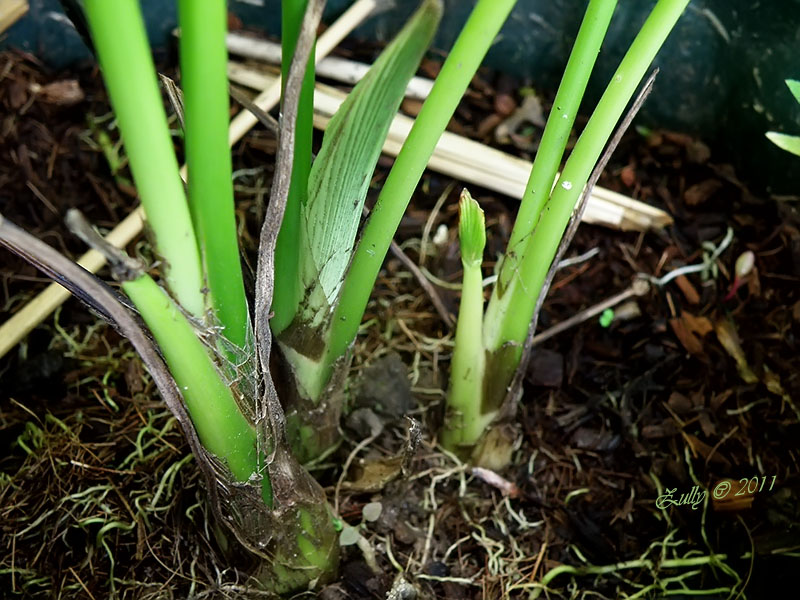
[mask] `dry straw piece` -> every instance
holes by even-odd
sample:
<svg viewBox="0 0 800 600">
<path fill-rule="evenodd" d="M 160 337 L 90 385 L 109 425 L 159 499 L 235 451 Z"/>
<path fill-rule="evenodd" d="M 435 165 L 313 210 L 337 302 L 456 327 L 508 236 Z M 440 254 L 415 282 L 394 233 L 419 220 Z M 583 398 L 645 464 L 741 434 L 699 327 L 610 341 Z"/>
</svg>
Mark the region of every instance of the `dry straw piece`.
<svg viewBox="0 0 800 600">
<path fill-rule="evenodd" d="M 492 148 L 486 145 L 446 131 L 442 135 L 428 164 L 428 168 L 467 183 L 479 185 L 516 199 L 522 198 L 531 169 L 531 162 Z M 661 228 L 672 223 L 672 218 L 666 212 L 616 192 L 595 186 L 583 216 L 583 222 L 607 226 L 615 229 L 641 231 Z M 323 130 L 346 96 L 343 92 L 322 84 L 317 84 L 314 98 L 315 110 L 314 125 Z M 241 63 L 231 62 L 229 66 L 229 77 L 231 81 L 250 88 L 259 89 L 269 84 L 275 76 Z M 392 124 L 382 151 L 389 155 L 397 156 L 414 122 L 412 118 L 398 113 Z"/>
</svg>

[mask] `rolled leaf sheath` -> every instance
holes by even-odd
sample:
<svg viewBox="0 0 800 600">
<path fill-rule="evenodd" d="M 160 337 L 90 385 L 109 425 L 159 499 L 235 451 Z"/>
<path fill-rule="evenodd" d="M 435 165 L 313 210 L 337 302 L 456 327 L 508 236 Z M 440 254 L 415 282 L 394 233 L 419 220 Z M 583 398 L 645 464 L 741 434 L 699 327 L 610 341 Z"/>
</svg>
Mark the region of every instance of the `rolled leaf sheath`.
<svg viewBox="0 0 800 600">
<path fill-rule="evenodd" d="M 307 64 L 297 109 L 293 162 L 289 194 L 275 250 L 275 274 L 276 282 L 272 306 L 274 315 L 270 322 L 271 329 L 277 335 L 288 326 L 296 313 L 302 297 L 299 274 L 299 263 L 301 256 L 300 235 L 302 206 L 306 203 L 309 175 L 312 159 L 313 125 L 313 102 L 315 79 L 315 61 L 310 58 Z M 282 56 L 281 66 L 282 82 L 282 94 L 288 77 L 290 63 L 293 56 L 303 19 L 309 0 L 281 0 L 281 34 Z M 312 49 L 311 57 L 315 54 Z"/>
<path fill-rule="evenodd" d="M 364 201 L 389 128 L 403 99 L 408 82 L 416 71 L 434 35 L 442 13 L 442 0 L 425 0 L 403 28 L 386 48 L 339 108 L 329 124 L 309 176 L 307 200 L 302 208 L 297 241 L 304 251 L 297 265 L 303 300 L 289 328 L 276 332 L 274 319 L 270 322 L 284 350 L 284 356 L 292 366 L 300 389 L 316 405 L 329 380 L 328 370 L 320 362 L 324 355 L 324 331 L 347 269 L 361 220 Z M 285 265 L 276 263 L 276 279 Z M 288 230 L 285 219 L 280 234 Z"/>
</svg>

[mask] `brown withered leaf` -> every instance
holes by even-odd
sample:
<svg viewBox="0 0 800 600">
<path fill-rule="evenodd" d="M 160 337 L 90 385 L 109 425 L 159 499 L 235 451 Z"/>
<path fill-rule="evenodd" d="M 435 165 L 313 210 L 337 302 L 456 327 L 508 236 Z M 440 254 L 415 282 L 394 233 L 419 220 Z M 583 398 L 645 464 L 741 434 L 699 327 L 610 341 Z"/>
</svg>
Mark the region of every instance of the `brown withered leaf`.
<svg viewBox="0 0 800 600">
<path fill-rule="evenodd" d="M 675 282 L 683 294 L 686 300 L 689 304 L 696 305 L 700 303 L 700 298 L 699 294 L 688 278 L 682 275 L 675 279 Z"/>
<path fill-rule="evenodd" d="M 714 329 L 721 344 L 728 353 L 736 362 L 739 374 L 744 381 L 749 384 L 755 383 L 759 380 L 750 368 L 741 346 L 735 326 L 732 322 L 726 319 L 720 319 L 714 324 Z"/>
<path fill-rule="evenodd" d="M 759 274 L 758 269 L 755 265 L 747 277 L 747 281 L 748 291 L 751 296 L 755 297 L 759 297 L 761 294 L 761 287 Z"/>
<path fill-rule="evenodd" d="M 657 439 L 669 437 L 673 435 L 678 431 L 672 419 L 665 419 L 662 423 L 647 425 L 642 428 L 641 434 L 644 439 Z"/>
<path fill-rule="evenodd" d="M 667 402 L 670 408 L 678 415 L 685 414 L 691 411 L 693 407 L 692 402 L 689 398 L 678 392 L 672 392 Z"/>
<path fill-rule="evenodd" d="M 683 432 L 681 432 L 694 458 L 701 456 L 704 460 L 708 460 L 726 465 L 728 467 L 732 466 L 731 465 L 730 461 L 722 455 L 719 451 L 715 451 L 713 447 L 703 442 L 694 435 Z"/>
<path fill-rule="evenodd" d="M 705 336 L 713 330 L 713 326 L 710 320 L 705 317 L 697 317 L 690 313 L 684 311 L 682 315 L 690 330 L 701 337 Z"/>
<path fill-rule="evenodd" d="M 754 499 L 754 494 L 750 494 L 747 490 L 747 482 L 743 482 L 732 479 L 723 479 L 716 483 L 711 489 L 712 507 L 715 512 L 732 512 L 750 509 Z"/>
<path fill-rule="evenodd" d="M 7 104 L 10 109 L 15 110 L 21 108 L 28 101 L 28 95 L 26 91 L 26 88 L 22 82 L 12 82 L 8 88 L 6 94 L 8 99 Z"/>
<path fill-rule="evenodd" d="M 696 206 L 706 201 L 723 187 L 723 183 L 716 179 L 707 179 L 707 180 L 691 186 L 685 191 L 684 200 L 688 206 Z"/>
<path fill-rule="evenodd" d="M 47 103 L 63 106 L 72 106 L 84 100 L 85 95 L 78 81 L 74 79 L 69 79 L 53 82 L 44 86 L 34 83 L 30 85 L 30 91 L 37 95 L 39 99 Z"/>
<path fill-rule="evenodd" d="M 402 472 L 403 460 L 403 456 L 392 456 L 392 457 L 361 461 L 354 469 L 354 479 L 342 482 L 342 488 L 356 491 L 367 492 L 377 492 L 383 489 L 386 485 L 400 476 Z"/>
<path fill-rule="evenodd" d="M 703 348 L 701 340 L 688 329 L 684 320 L 678 317 L 669 320 L 670 325 L 674 333 L 686 351 L 693 355 L 699 355 L 703 354 Z"/>
<path fill-rule="evenodd" d="M 685 311 L 679 317 L 671 318 L 669 322 L 676 336 L 687 351 L 693 355 L 700 355 L 704 354 L 702 338 L 714 328 L 711 323 L 706 317 L 697 317 Z"/>
<path fill-rule="evenodd" d="M 710 405 L 713 411 L 717 412 L 724 402 L 733 395 L 733 389 L 729 389 L 717 394 L 713 394 L 710 401 Z"/>
<path fill-rule="evenodd" d="M 711 421 L 708 412 L 703 411 L 698 416 L 701 427 L 705 436 L 710 438 L 716 435 L 716 427 Z"/>
</svg>

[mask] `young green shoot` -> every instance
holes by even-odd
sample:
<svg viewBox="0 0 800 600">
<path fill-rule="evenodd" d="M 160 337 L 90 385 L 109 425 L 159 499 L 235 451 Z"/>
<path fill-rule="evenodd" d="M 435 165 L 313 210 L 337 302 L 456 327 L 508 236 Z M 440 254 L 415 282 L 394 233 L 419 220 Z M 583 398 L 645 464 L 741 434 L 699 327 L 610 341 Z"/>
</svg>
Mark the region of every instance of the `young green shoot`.
<svg viewBox="0 0 800 600">
<path fill-rule="evenodd" d="M 375 206 L 366 225 L 344 281 L 331 324 L 330 337 L 323 362 L 325 378 L 329 377 L 332 365 L 347 352 L 357 333 L 373 287 L 395 232 L 437 143 L 450 120 L 467 87 L 514 5 L 516 0 L 479 0 L 459 35 L 438 76 L 383 186 Z"/>
<path fill-rule="evenodd" d="M 471 447 L 476 443 L 494 417 L 494 413 L 483 414 L 483 397 L 485 354 L 481 336 L 484 300 L 481 268 L 486 238 L 484 214 L 477 201 L 464 189 L 459 200 L 459 239 L 463 271 L 461 295 L 450 375 L 450 386 L 447 398 L 447 415 L 441 442 L 447 449 L 456 450 L 462 446 Z"/>
<path fill-rule="evenodd" d="M 297 278 L 302 299 L 288 325 L 278 332 L 277 338 L 294 375 L 299 396 L 315 406 L 320 402 L 328 382 L 327 371 L 321 367 L 328 324 L 352 253 L 361 220 L 364 201 L 389 128 L 403 98 L 408 82 L 414 74 L 435 33 L 442 11 L 442 0 L 425 0 L 406 25 L 384 50 L 365 76 L 352 91 L 331 120 L 309 174 L 306 202 L 302 207 L 296 242 L 302 251 L 294 273 L 278 264 L 276 270 L 278 285 L 292 276 Z M 319 425 L 300 429 L 303 438 L 309 441 L 320 432 Z M 312 412 L 304 408 L 295 413 L 303 419 Z M 289 414 L 290 430 L 293 420 Z"/>
<path fill-rule="evenodd" d="M 86 0 L 84 6 L 110 98 L 126 149 L 130 166 L 148 222 L 155 235 L 157 252 L 165 260 L 164 271 L 168 287 L 185 310 L 200 319 L 204 313 L 203 281 L 200 258 L 192 222 L 169 131 L 138 0 Z"/>
<path fill-rule="evenodd" d="M 179 0 L 181 80 L 184 95 L 185 133 L 190 209 L 206 274 L 213 310 L 225 337 L 239 348 L 244 348 L 248 335 L 248 310 L 241 270 L 234 208 L 231 155 L 228 147 L 229 101 L 227 86 L 227 53 L 225 43 L 227 28 L 227 5 L 225 0 Z"/>
<path fill-rule="evenodd" d="M 484 345 L 492 356 L 487 367 L 487 375 L 495 389 L 489 393 L 500 397 L 504 394 L 519 363 L 535 306 L 544 281 L 572 212 L 602 151 L 619 119 L 658 51 L 687 5 L 689 0 L 659 0 L 625 55 L 574 148 L 559 179 L 527 239 L 522 256 L 518 260 L 518 267 L 508 281 L 506 287 L 496 286 L 492 294 L 484 321 Z"/>
</svg>

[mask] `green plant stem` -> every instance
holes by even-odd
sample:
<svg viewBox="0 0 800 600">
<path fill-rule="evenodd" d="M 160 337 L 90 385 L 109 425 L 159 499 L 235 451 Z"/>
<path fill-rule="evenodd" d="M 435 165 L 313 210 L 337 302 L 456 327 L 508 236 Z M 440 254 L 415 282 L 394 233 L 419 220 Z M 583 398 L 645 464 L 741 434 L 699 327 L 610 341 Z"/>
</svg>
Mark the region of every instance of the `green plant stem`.
<svg viewBox="0 0 800 600">
<path fill-rule="evenodd" d="M 499 272 L 498 281 L 495 290 L 500 295 L 517 269 L 527 241 L 551 192 L 574 121 L 618 0 L 591 0 L 588 6 L 554 100 L 551 112 L 546 124 L 508 244 Z"/>
<path fill-rule="evenodd" d="M 495 414 L 483 414 L 485 353 L 480 332 L 482 328 L 484 298 L 481 266 L 486 237 L 483 213 L 465 188 L 461 196 L 459 233 L 463 271 L 461 296 L 450 375 L 450 386 L 447 399 L 447 415 L 441 439 L 442 445 L 452 451 L 463 445 L 472 447 L 477 441 Z"/>
<path fill-rule="evenodd" d="M 240 481 L 247 481 L 257 470 L 256 435 L 254 429 L 240 412 L 229 385 L 221 378 L 207 350 L 199 340 L 193 328 L 170 297 L 146 274 L 136 279 L 122 283 L 122 288 L 135 304 L 163 352 L 167 364 L 183 396 L 201 442 L 212 454 L 225 461 L 236 479 Z"/>
<path fill-rule="evenodd" d="M 242 275 L 235 219 L 230 148 L 228 144 L 229 113 L 226 38 L 227 26 L 227 8 L 225 0 L 179 0 L 181 79 L 184 96 L 186 155 L 188 170 L 190 209 L 198 239 L 216 318 L 223 327 L 225 338 L 244 349 L 248 331 L 248 311 Z"/>
<path fill-rule="evenodd" d="M 158 86 L 142 17 L 137 0 L 86 0 L 84 5 L 107 88 L 126 149 L 130 165 L 149 224 L 155 235 L 157 252 L 166 260 L 166 281 L 170 290 L 186 310 L 197 317 L 202 317 L 204 308 L 203 282 L 199 252 Z"/>
<path fill-rule="evenodd" d="M 392 239 L 413 192 L 420 179 L 438 141 L 445 129 L 474 74 L 514 5 L 516 0 L 479 0 L 458 37 L 394 164 L 367 223 L 345 279 L 330 327 L 330 336 L 323 365 L 326 378 L 332 364 L 346 353 L 357 332 L 371 292 Z"/>
<path fill-rule="evenodd" d="M 688 0 L 659 0 L 624 57 L 574 148 L 528 242 L 517 273 L 510 281 L 502 298 L 493 292 L 484 322 L 484 344 L 489 352 L 511 347 L 511 357 L 505 357 L 502 379 L 508 382 L 519 361 L 537 299 L 548 270 L 574 207 L 601 153 L 621 115 L 644 76 L 647 69 L 688 3 Z"/>
<path fill-rule="evenodd" d="M 274 314 L 269 325 L 276 335 L 285 329 L 295 316 L 301 298 L 300 257 L 300 223 L 302 208 L 306 201 L 308 193 L 308 183 L 312 159 L 313 123 L 313 99 L 315 80 L 314 50 L 313 49 L 305 70 L 298 107 L 295 134 L 295 146 L 290 188 L 275 251 L 275 274 L 276 282 L 272 306 Z M 286 81 L 308 0 L 282 0 L 282 39 L 282 82 Z"/>
</svg>

